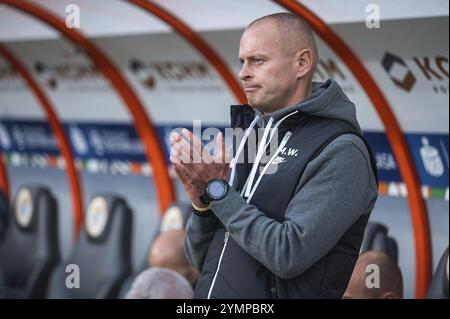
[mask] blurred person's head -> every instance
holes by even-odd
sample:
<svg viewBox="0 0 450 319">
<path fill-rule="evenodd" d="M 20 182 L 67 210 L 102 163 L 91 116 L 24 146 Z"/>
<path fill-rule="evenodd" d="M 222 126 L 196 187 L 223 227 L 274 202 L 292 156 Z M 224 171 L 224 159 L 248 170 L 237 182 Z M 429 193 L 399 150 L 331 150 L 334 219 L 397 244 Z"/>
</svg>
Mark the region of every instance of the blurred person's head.
<svg viewBox="0 0 450 319">
<path fill-rule="evenodd" d="M 238 76 L 242 81 L 249 105 L 258 110 L 265 113 L 270 113 L 282 108 L 294 106 L 300 102 L 311 93 L 313 75 L 318 59 L 318 52 L 315 40 L 311 29 L 307 22 L 299 16 L 289 13 L 276 13 L 258 19 L 249 24 L 245 30 L 240 40 L 239 57 L 242 66 Z"/>
<path fill-rule="evenodd" d="M 367 251 L 359 256 L 347 288 L 344 294 L 343 298 L 352 299 L 403 299 L 403 281 L 401 271 L 397 265 L 384 253 L 377 251 Z M 379 274 L 379 287 L 374 286 L 374 284 L 377 280 L 376 276 Z"/>
<path fill-rule="evenodd" d="M 183 229 L 171 229 L 161 233 L 155 240 L 150 249 L 148 261 L 150 267 L 158 267 L 171 269 L 177 272 L 183 276 L 193 285 L 194 285 L 198 278 L 198 272 L 188 261 L 185 255 L 184 244 L 185 233 Z"/>
<path fill-rule="evenodd" d="M 127 299 L 192 299 L 194 294 L 191 284 L 182 276 L 178 273 L 172 270 L 155 267 L 152 267 L 142 272 L 137 276 L 125 297 Z"/>
</svg>

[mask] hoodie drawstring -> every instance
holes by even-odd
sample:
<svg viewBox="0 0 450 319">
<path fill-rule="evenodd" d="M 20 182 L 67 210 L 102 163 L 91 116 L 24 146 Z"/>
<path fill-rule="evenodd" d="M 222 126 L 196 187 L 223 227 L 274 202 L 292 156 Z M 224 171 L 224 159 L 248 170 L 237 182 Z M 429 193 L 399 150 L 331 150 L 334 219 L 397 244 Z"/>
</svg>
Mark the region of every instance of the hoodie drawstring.
<svg viewBox="0 0 450 319">
<path fill-rule="evenodd" d="M 249 197 L 251 189 L 256 173 L 258 167 L 264 152 L 265 151 L 266 141 L 270 132 L 270 129 L 272 125 L 273 121 L 273 117 L 271 117 L 268 122 L 263 134 L 263 136 L 260 142 L 256 156 L 255 161 L 253 165 L 249 176 L 249 180 L 246 191 L 245 192 L 245 197 Z"/>
<path fill-rule="evenodd" d="M 256 190 L 256 188 L 265 172 L 267 171 L 268 167 L 284 147 L 291 135 L 291 132 L 287 132 L 275 153 L 263 169 L 255 185 L 253 183 L 260 162 L 264 151 L 269 145 L 277 129 L 285 119 L 299 112 L 297 110 L 281 118 L 272 129 L 273 117 L 270 118 L 264 131 L 263 136 L 258 149 L 255 161 L 252 167 L 251 172 L 245 183 L 240 196 L 244 195 L 245 190 L 245 197 L 248 197 L 247 201 L 251 201 L 250 200 Z M 231 172 L 229 181 L 229 185 L 232 187 L 236 173 L 236 163 L 252 130 L 259 119 L 259 114 L 257 114 L 247 129 L 241 142 L 240 143 L 235 156 L 230 163 Z M 270 135 L 267 143 L 266 140 L 270 131 Z"/>
<path fill-rule="evenodd" d="M 282 141 L 274 154 L 269 161 L 264 167 L 259 176 L 250 193 L 247 199 L 247 203 L 249 203 L 255 192 L 261 180 L 268 168 L 272 163 L 274 159 L 278 156 L 279 153 L 285 146 L 292 134 L 289 130 L 284 136 L 283 140 Z"/>
<path fill-rule="evenodd" d="M 235 156 L 230 163 L 231 173 L 230 177 L 229 184 L 232 188 L 236 172 L 236 163 L 244 147 L 245 143 L 249 136 L 251 132 L 251 131 L 256 124 L 259 119 L 259 115 L 257 113 L 255 117 L 247 129 L 242 140 L 241 141 Z"/>
</svg>

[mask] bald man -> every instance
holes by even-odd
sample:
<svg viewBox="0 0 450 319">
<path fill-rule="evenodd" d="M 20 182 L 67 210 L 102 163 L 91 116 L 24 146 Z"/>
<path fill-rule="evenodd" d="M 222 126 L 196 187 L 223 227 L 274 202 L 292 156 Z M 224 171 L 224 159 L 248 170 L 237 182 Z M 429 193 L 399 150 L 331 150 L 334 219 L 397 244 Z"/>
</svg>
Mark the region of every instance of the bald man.
<svg viewBox="0 0 450 319">
<path fill-rule="evenodd" d="M 134 280 L 130 289 L 126 294 L 125 299 L 192 299 L 193 293 L 193 288 L 186 278 L 185 278 L 177 272 L 173 270 L 165 268 L 153 267 L 140 273 Z"/>
<path fill-rule="evenodd" d="M 403 281 L 401 272 L 399 268 L 388 256 L 381 252 L 377 251 L 369 251 L 364 253 L 359 257 L 348 286 L 344 295 L 344 299 L 403 299 Z"/>
<path fill-rule="evenodd" d="M 360 130 L 354 104 L 347 98 L 338 84 L 332 80 L 313 84 L 312 79 L 318 60 L 317 46 L 309 25 L 298 16 L 288 13 L 279 13 L 259 18 L 246 28 L 240 40 L 239 57 L 241 68 L 239 74 L 249 105 L 231 106 L 231 126 L 234 131 L 245 131 L 232 154 L 226 154 L 227 146 L 222 135 L 217 135 L 214 155 L 203 151 L 198 139 L 188 130 L 171 135 L 171 161 L 178 176 L 192 202 L 193 213 L 186 226 L 186 253 L 189 260 L 201 273 L 195 289 L 195 298 L 341 298 L 346 288 L 356 262 L 366 224 L 377 197 L 376 166 Z"/>
<path fill-rule="evenodd" d="M 183 276 L 194 286 L 198 278 L 198 271 L 193 267 L 190 264 L 187 260 L 184 251 L 184 243 L 185 233 L 183 229 L 179 229 L 175 230 L 169 230 L 161 233 L 155 240 L 151 247 L 148 258 L 149 267 L 157 267 L 174 270 Z"/>
</svg>

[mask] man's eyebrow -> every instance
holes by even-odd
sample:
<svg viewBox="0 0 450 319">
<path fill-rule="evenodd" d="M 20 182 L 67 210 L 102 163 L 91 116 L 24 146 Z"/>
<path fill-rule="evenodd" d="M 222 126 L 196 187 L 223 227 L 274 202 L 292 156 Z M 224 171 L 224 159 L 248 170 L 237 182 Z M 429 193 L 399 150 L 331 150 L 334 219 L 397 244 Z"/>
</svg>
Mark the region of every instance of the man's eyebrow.
<svg viewBox="0 0 450 319">
<path fill-rule="evenodd" d="M 268 59 L 268 57 L 266 55 L 262 54 L 255 53 L 255 54 L 248 55 L 246 58 L 247 60 L 262 59 Z M 239 58 L 239 60 L 241 63 L 244 59 L 243 60 L 240 56 Z"/>
</svg>

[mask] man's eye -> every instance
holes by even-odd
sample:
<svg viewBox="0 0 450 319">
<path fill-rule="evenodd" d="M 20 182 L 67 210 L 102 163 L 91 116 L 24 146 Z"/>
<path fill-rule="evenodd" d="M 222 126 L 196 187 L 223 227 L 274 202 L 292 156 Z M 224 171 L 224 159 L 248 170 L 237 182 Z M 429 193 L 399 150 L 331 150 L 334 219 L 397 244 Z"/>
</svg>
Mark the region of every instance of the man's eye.
<svg viewBox="0 0 450 319">
<path fill-rule="evenodd" d="M 265 61 L 262 59 L 255 59 L 254 58 L 253 63 L 257 64 L 261 64 Z"/>
</svg>

